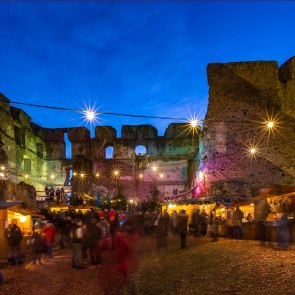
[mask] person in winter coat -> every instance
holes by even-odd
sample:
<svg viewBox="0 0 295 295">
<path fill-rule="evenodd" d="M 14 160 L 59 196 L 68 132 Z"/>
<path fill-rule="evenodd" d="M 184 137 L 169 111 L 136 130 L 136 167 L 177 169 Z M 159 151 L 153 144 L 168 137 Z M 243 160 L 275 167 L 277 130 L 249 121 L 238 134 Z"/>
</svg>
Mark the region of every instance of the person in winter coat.
<svg viewBox="0 0 295 295">
<path fill-rule="evenodd" d="M 171 223 L 172 229 L 172 233 L 175 237 L 178 233 L 178 215 L 176 211 L 175 209 L 171 215 Z"/>
<path fill-rule="evenodd" d="M 18 264 L 22 263 L 21 245 L 20 244 L 23 238 L 23 237 L 22 233 L 20 229 L 17 225 L 17 223 L 16 219 L 12 219 L 12 223 L 5 229 L 5 237 L 7 240 L 9 248 L 9 261 L 10 259 L 12 265 Z"/>
<path fill-rule="evenodd" d="M 72 268 L 78 269 L 82 269 L 83 268 L 81 264 L 82 248 L 82 239 L 83 235 L 82 228 L 82 224 L 83 224 L 81 220 L 76 220 L 73 225 L 71 232 L 72 248 L 72 258 L 71 260 L 72 264 Z"/>
<path fill-rule="evenodd" d="M 181 210 L 179 214 L 178 215 L 178 228 L 181 240 L 181 249 L 185 248 L 186 246 L 186 238 L 188 222 L 188 216 L 185 212 L 185 210 Z"/>
<path fill-rule="evenodd" d="M 195 238 L 197 238 L 199 234 L 199 228 L 201 220 L 200 209 L 195 209 L 192 214 L 191 220 L 193 231 L 194 229 L 194 234 Z"/>
<path fill-rule="evenodd" d="M 234 238 L 237 239 L 242 239 L 243 235 L 242 230 L 242 220 L 244 216 L 244 214 L 239 208 L 239 206 L 236 206 L 236 210 L 234 211 L 232 220 L 233 230 Z"/>
<path fill-rule="evenodd" d="M 30 242 L 31 247 L 32 251 L 32 257 L 34 266 L 35 265 L 37 260 L 38 260 L 38 262 L 41 266 L 42 262 L 41 260 L 43 249 L 43 243 L 40 235 L 38 231 L 35 231 L 32 236 Z"/>
<path fill-rule="evenodd" d="M 53 224 L 49 222 L 48 222 L 43 232 L 44 233 L 44 237 L 46 242 L 48 254 L 49 258 L 53 258 L 53 251 L 55 235 L 55 228 Z"/>
<path fill-rule="evenodd" d="M 96 221 L 95 219 L 91 219 L 89 224 L 87 225 L 86 230 L 84 234 L 82 239 L 82 243 L 86 243 L 87 246 L 86 246 L 89 251 L 90 260 L 92 265 L 101 264 L 101 255 L 98 247 L 96 246 L 98 245 L 102 235 L 101 230 L 100 228 L 96 226 Z"/>
<path fill-rule="evenodd" d="M 158 212 L 158 214 L 154 224 L 155 228 L 156 244 L 158 249 L 162 247 L 167 247 L 167 241 L 165 233 L 165 226 L 164 217 L 162 212 Z"/>
<path fill-rule="evenodd" d="M 123 275 L 126 280 L 128 273 L 128 257 L 130 254 L 130 249 L 128 241 L 124 233 L 120 230 L 116 232 L 117 251 L 118 257 L 118 268 L 119 272 L 123 274 Z"/>
</svg>

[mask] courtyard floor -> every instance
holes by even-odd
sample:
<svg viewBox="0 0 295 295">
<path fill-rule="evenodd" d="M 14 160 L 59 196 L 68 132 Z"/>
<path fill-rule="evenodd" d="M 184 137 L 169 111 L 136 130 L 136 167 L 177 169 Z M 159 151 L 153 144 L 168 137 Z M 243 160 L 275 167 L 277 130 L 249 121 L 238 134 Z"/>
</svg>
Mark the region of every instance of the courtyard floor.
<svg viewBox="0 0 295 295">
<path fill-rule="evenodd" d="M 117 270 L 115 252 L 108 250 L 103 253 L 103 266 L 90 266 L 86 265 L 84 269 L 78 270 L 71 268 L 70 259 L 70 250 L 57 250 L 54 259 L 44 261 L 44 265 L 34 265 L 29 261 L 22 265 L 16 266 L 4 266 L 3 271 L 6 281 L 0 288 L 0 295 L 54 295 L 61 294 L 65 295 L 136 294 L 140 295 L 179 294 L 218 295 L 216 294 L 247 295 L 252 294 L 259 295 L 286 294 L 295 295 L 295 250 L 293 246 L 286 250 L 278 250 L 268 247 L 260 247 L 258 241 L 241 241 L 220 238 L 218 242 L 213 242 L 208 238 L 195 239 L 189 235 L 188 240 L 188 247 L 184 249 L 179 249 L 180 239 L 173 237 L 168 237 L 168 249 L 156 250 L 154 237 L 146 236 L 132 242 L 132 264 L 127 282 Z"/>
</svg>

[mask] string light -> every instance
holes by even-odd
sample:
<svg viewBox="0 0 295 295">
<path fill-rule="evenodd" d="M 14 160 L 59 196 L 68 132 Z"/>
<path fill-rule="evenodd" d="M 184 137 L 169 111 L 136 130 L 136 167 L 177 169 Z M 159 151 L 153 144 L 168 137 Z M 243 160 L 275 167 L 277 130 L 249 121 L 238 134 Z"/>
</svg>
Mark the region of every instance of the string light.
<svg viewBox="0 0 295 295">
<path fill-rule="evenodd" d="M 205 173 L 202 171 L 200 171 L 199 173 L 199 177 L 202 181 L 205 177 Z"/>
<path fill-rule="evenodd" d="M 94 175 L 98 178 L 101 176 L 99 175 L 101 174 L 97 173 Z"/>
<path fill-rule="evenodd" d="M 254 158 L 260 153 L 260 149 L 257 144 L 256 144 L 251 143 L 247 145 L 246 152 L 246 156 L 252 160 Z"/>
<path fill-rule="evenodd" d="M 199 123 L 197 119 L 192 119 L 190 122 L 191 127 L 193 128 L 198 127 Z"/>
<path fill-rule="evenodd" d="M 27 175 L 26 173 L 24 176 L 25 179 L 28 179 L 29 177 L 28 173 Z"/>
<path fill-rule="evenodd" d="M 3 172 L 5 170 L 5 166 L 3 165 L 2 164 L 0 168 Z"/>
<path fill-rule="evenodd" d="M 121 170 L 119 168 L 115 167 L 111 170 L 111 172 L 112 176 L 117 179 L 120 178 L 121 174 Z"/>
<path fill-rule="evenodd" d="M 0 177 L 3 178 L 5 176 L 3 172 L 0 172 Z"/>
<path fill-rule="evenodd" d="M 279 125 L 281 124 L 280 119 L 278 114 L 276 115 L 271 115 L 267 114 L 265 119 L 264 117 L 262 122 L 260 122 L 263 131 L 267 132 L 268 134 L 273 133 L 279 129 Z"/>
<path fill-rule="evenodd" d="M 163 178 L 164 176 L 165 175 L 161 173 L 160 176 L 160 178 Z"/>
<path fill-rule="evenodd" d="M 27 103 L 15 101 L 10 101 L 10 104 L 23 105 L 33 107 L 51 109 L 56 110 L 67 111 L 71 111 L 83 113 L 86 119 L 87 115 L 87 111 L 91 110 L 94 113 L 90 115 L 91 118 L 94 114 L 95 116 L 100 115 L 105 115 L 122 116 L 127 117 L 144 118 L 153 119 L 172 120 L 183 121 L 187 121 L 187 119 L 185 118 L 170 117 L 162 116 L 151 116 L 145 115 L 129 114 L 123 113 L 96 111 L 95 108 L 86 108 L 86 110 L 76 109 L 72 108 L 60 107 L 46 105 L 34 104 Z M 6 101 L 0 98 L 0 101 L 4 102 L 8 102 Z"/>
<path fill-rule="evenodd" d="M 139 178 L 143 178 L 143 174 L 139 174 Z"/>
<path fill-rule="evenodd" d="M 155 164 L 154 166 L 153 164 L 152 169 L 154 172 L 157 171 L 158 168 Z"/>
<path fill-rule="evenodd" d="M 270 122 L 268 122 L 267 125 L 268 128 L 273 128 L 274 126 L 274 122 L 272 121 Z"/>
<path fill-rule="evenodd" d="M 50 177 L 52 179 L 56 178 L 54 177 L 56 176 L 52 174 Z"/>
<path fill-rule="evenodd" d="M 97 118 L 99 113 L 95 107 L 96 106 L 86 106 L 85 104 L 85 109 L 81 111 L 80 111 L 83 115 L 84 120 L 82 121 L 91 124 L 98 123 L 98 118 Z"/>
</svg>

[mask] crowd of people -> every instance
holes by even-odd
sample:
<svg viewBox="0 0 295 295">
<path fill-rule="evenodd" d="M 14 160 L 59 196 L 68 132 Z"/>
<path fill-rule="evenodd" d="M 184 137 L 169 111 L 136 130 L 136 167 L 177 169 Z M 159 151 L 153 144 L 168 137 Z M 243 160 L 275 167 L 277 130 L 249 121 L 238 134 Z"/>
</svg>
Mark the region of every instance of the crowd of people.
<svg viewBox="0 0 295 295">
<path fill-rule="evenodd" d="M 63 187 L 61 188 L 57 188 L 55 191 L 54 187 L 50 187 L 46 186 L 45 189 L 46 200 L 51 201 L 53 201 L 67 203 L 67 197 Z"/>
<path fill-rule="evenodd" d="M 200 238 L 204 236 L 210 236 L 212 242 L 217 242 L 220 235 L 238 239 L 243 239 L 242 225 L 243 213 L 237 205 L 230 218 L 230 224 L 225 220 L 215 216 L 212 210 L 209 215 L 204 209 L 202 210 L 198 208 L 194 209 L 190 217 L 184 210 L 168 214 L 167 210 L 150 212 L 146 211 L 135 211 L 130 214 L 126 213 L 121 210 L 117 212 L 113 209 L 97 210 L 88 210 L 84 215 L 81 211 L 49 212 L 45 213 L 46 221 L 36 220 L 33 225 L 33 236 L 27 241 L 27 245 L 31 250 L 31 258 L 34 265 L 38 263 L 41 264 L 44 257 L 50 259 L 54 258 L 54 246 L 58 246 L 62 249 L 67 248 L 71 249 L 71 267 L 75 269 L 80 269 L 84 268 L 86 264 L 93 265 L 102 264 L 102 252 L 108 250 L 117 250 L 118 270 L 126 277 L 128 272 L 127 259 L 130 251 L 125 233 L 135 236 L 139 236 L 143 234 L 154 235 L 157 249 L 167 248 L 167 236 L 180 236 L 180 249 L 187 247 L 187 234 L 191 234 L 196 238 Z M 22 233 L 14 218 L 11 223 L 5 230 L 5 236 L 8 242 L 9 250 L 9 260 L 12 265 L 23 263 L 23 259 L 21 249 Z M 282 228 L 286 229 L 286 224 L 282 223 Z"/>
</svg>

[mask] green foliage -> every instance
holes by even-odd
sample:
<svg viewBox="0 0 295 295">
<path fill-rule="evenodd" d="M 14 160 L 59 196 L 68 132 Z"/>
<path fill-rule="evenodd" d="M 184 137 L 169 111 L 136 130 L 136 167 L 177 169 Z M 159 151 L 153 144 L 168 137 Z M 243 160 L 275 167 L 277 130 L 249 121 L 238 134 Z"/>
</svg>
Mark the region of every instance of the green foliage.
<svg viewBox="0 0 295 295">
<path fill-rule="evenodd" d="M 127 209 L 128 201 L 127 197 L 126 196 L 124 191 L 124 187 L 121 185 L 119 185 L 117 193 L 112 199 L 111 207 L 116 210 L 121 210 L 125 211 Z"/>
<path fill-rule="evenodd" d="M 158 189 L 155 185 L 152 185 L 150 188 L 149 193 L 150 191 L 150 198 L 146 203 L 146 207 L 149 212 L 151 212 L 157 210 L 161 208 L 161 205 L 159 201 L 159 195 L 160 193 Z"/>
</svg>

